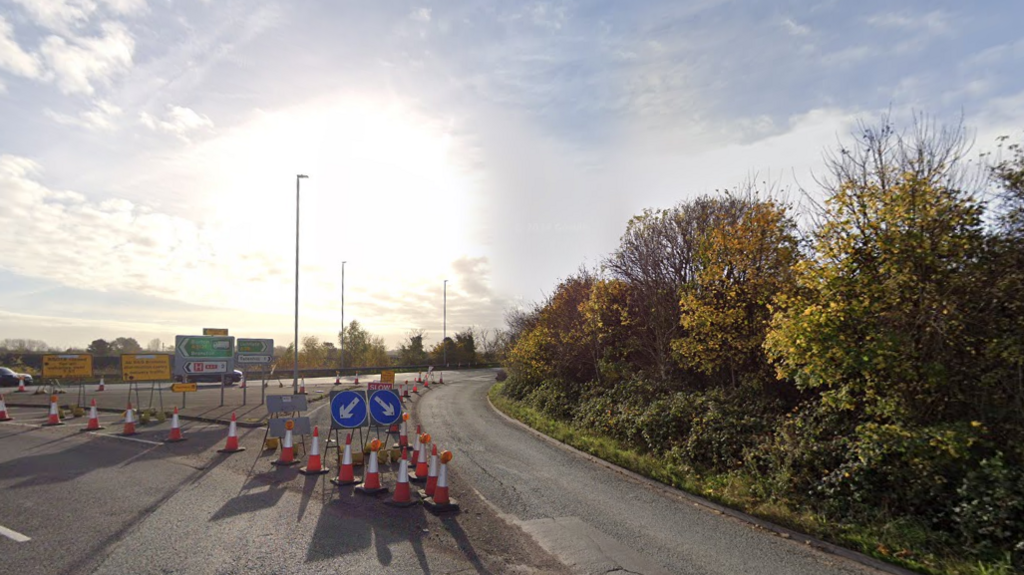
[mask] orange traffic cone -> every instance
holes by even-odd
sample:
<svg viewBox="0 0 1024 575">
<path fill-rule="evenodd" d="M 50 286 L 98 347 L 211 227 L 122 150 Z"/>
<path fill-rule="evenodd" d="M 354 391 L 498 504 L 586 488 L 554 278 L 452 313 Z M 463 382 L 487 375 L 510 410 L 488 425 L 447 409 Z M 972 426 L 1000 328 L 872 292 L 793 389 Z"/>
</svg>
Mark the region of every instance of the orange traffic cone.
<svg viewBox="0 0 1024 575">
<path fill-rule="evenodd" d="M 330 480 L 336 485 L 347 485 L 360 482 L 354 478 L 353 461 L 351 447 L 351 433 L 346 435 L 346 441 L 342 460 L 339 469 L 339 474 L 337 478 Z"/>
<path fill-rule="evenodd" d="M 321 464 L 321 457 L 319 447 L 319 440 L 318 427 L 314 427 L 310 454 L 307 466 L 299 469 L 300 473 L 308 475 L 321 474 L 326 474 L 329 470 Z"/>
<path fill-rule="evenodd" d="M 429 383 L 431 383 L 427 380 L 425 380 L 424 379 L 423 384 L 425 388 L 425 389 L 429 389 Z"/>
<path fill-rule="evenodd" d="M 243 373 L 240 384 L 239 388 L 244 390 L 247 386 L 247 374 Z"/>
<path fill-rule="evenodd" d="M 101 392 L 106 390 L 105 389 L 105 383 L 104 378 L 101 374 L 101 379 L 98 385 L 97 391 Z"/>
<path fill-rule="evenodd" d="M 217 451 L 220 453 L 234 453 L 246 450 L 246 447 L 239 447 L 237 433 L 236 415 L 233 411 L 229 426 L 229 430 L 226 445 L 223 449 Z"/>
<path fill-rule="evenodd" d="M 412 393 L 419 394 L 418 389 L 416 385 L 413 385 L 413 388 Z"/>
<path fill-rule="evenodd" d="M 359 384 L 358 373 L 357 371 L 354 382 L 355 385 L 357 385 Z"/>
<path fill-rule="evenodd" d="M 336 372 L 336 380 L 334 384 L 336 385 L 340 385 L 341 383 L 340 376 L 340 372 Z"/>
<path fill-rule="evenodd" d="M 442 372 L 439 379 L 438 383 L 441 384 L 443 384 L 444 383 L 443 378 L 443 372 Z"/>
<path fill-rule="evenodd" d="M 19 382 L 18 389 L 15 391 L 18 393 L 22 393 L 27 392 L 27 390 L 24 383 L 24 379 L 19 377 Z"/>
<path fill-rule="evenodd" d="M 0 421 L 9 421 L 14 419 L 9 415 L 2 395 L 0 395 Z"/>
<path fill-rule="evenodd" d="M 128 402 L 125 415 L 123 432 L 119 435 L 128 436 L 134 435 L 137 433 L 135 428 L 134 413 L 130 402 Z"/>
<path fill-rule="evenodd" d="M 428 466 L 427 450 L 431 440 L 431 435 L 424 433 L 418 437 L 419 446 L 416 464 L 414 481 L 418 483 L 423 483 L 427 480 Z"/>
<path fill-rule="evenodd" d="M 304 379 L 304 377 L 301 381 L 299 389 L 298 394 L 305 395 L 306 393 Z"/>
<path fill-rule="evenodd" d="M 449 489 L 447 477 L 447 464 L 452 458 L 452 453 L 449 451 L 443 451 L 440 455 L 440 465 L 437 482 L 433 495 L 424 500 L 424 505 L 430 510 L 435 513 L 449 512 L 458 510 L 459 506 L 457 501 L 449 497 Z"/>
<path fill-rule="evenodd" d="M 409 387 L 410 386 L 407 385 L 403 386 L 403 399 L 406 399 L 410 397 L 409 392 Z"/>
<path fill-rule="evenodd" d="M 409 446 L 408 440 L 407 429 L 407 422 L 410 416 L 407 412 L 402 414 L 402 419 L 401 423 L 399 427 L 399 440 L 395 447 L 404 449 Z"/>
<path fill-rule="evenodd" d="M 89 420 L 87 426 L 81 431 L 94 431 L 103 429 L 105 428 L 99 425 L 97 409 L 95 400 L 94 398 L 91 402 Z"/>
<path fill-rule="evenodd" d="M 416 380 L 417 383 L 422 383 L 421 372 L 418 372 L 418 374 Z"/>
<path fill-rule="evenodd" d="M 280 466 L 288 466 L 300 463 L 294 457 L 293 435 L 292 430 L 294 427 L 294 421 L 289 420 L 285 422 L 285 433 L 282 444 L 281 454 L 278 460 L 272 462 L 273 465 Z"/>
<path fill-rule="evenodd" d="M 172 417 L 172 423 L 169 437 L 164 441 L 169 442 L 178 442 L 186 440 L 183 436 L 180 427 L 178 408 L 175 406 Z"/>
<path fill-rule="evenodd" d="M 424 492 L 426 496 L 433 496 L 436 488 L 438 475 L 438 456 L 437 445 L 434 443 L 432 450 L 429 466 L 426 485 L 425 486 Z"/>
<path fill-rule="evenodd" d="M 408 462 L 408 454 L 407 449 L 403 448 L 402 453 L 402 459 L 400 463 L 393 500 L 385 502 L 386 504 L 397 507 L 408 507 L 418 503 L 418 493 L 415 499 L 409 485 Z"/>
<path fill-rule="evenodd" d="M 354 488 L 355 491 L 366 495 L 375 495 L 381 493 L 386 492 L 387 488 L 381 487 L 377 453 L 381 447 L 381 442 L 377 439 L 373 439 L 370 444 L 370 449 L 369 460 L 366 467 L 363 483 Z"/>
<path fill-rule="evenodd" d="M 55 394 L 50 396 L 50 408 L 47 422 L 43 425 L 50 426 L 63 425 L 63 423 L 60 419 L 59 410 L 57 403 L 59 397 Z"/>
</svg>

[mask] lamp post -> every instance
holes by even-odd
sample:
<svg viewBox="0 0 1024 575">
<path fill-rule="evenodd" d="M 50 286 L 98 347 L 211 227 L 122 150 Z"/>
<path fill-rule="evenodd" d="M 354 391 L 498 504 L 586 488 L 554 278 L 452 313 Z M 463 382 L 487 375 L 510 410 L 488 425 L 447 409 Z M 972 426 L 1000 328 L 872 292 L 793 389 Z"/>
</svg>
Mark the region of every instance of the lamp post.
<svg viewBox="0 0 1024 575">
<path fill-rule="evenodd" d="M 299 370 L 298 366 L 299 362 L 298 325 L 299 309 L 299 244 L 300 202 L 300 186 L 301 180 L 309 177 L 303 174 L 297 174 L 296 179 L 296 227 L 295 290 L 294 334 L 293 353 L 294 351 L 293 382 L 293 394 L 297 394 L 298 390 Z"/>
<path fill-rule="evenodd" d="M 444 363 L 445 369 L 447 366 L 447 349 L 446 326 L 446 286 L 448 281 L 447 278 L 444 282 L 444 287 L 443 328 L 443 337 L 442 342 Z"/>
<path fill-rule="evenodd" d="M 340 344 L 340 367 L 344 369 L 344 338 L 345 334 L 344 309 L 344 294 L 345 272 L 345 267 L 346 261 L 342 261 L 341 291 L 341 321 Z"/>
</svg>

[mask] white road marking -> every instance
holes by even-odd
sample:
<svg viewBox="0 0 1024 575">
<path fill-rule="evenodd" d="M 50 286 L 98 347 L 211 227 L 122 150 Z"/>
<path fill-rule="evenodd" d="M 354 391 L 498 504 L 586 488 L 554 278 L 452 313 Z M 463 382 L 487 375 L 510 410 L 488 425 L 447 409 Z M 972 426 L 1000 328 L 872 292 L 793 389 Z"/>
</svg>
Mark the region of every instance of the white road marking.
<svg viewBox="0 0 1024 575">
<path fill-rule="evenodd" d="M 0 525 L 0 534 L 16 542 L 26 542 L 31 540 L 31 538 L 15 531 Z"/>
</svg>

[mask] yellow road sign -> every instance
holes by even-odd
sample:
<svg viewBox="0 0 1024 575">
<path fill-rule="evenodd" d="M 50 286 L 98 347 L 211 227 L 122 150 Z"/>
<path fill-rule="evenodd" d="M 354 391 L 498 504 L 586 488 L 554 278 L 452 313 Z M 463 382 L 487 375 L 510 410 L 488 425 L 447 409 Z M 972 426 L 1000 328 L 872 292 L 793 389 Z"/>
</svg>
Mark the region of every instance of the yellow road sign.
<svg viewBox="0 0 1024 575">
<path fill-rule="evenodd" d="M 203 336 L 228 336 L 230 331 L 226 328 L 203 328 Z"/>
<path fill-rule="evenodd" d="M 126 381 L 165 381 L 171 379 L 171 356 L 163 354 L 123 354 L 121 357 L 122 379 Z"/>
<path fill-rule="evenodd" d="M 176 383 L 171 385 L 171 392 L 177 393 L 180 392 L 194 392 L 198 390 L 198 386 L 197 383 Z"/>
<path fill-rule="evenodd" d="M 91 377 L 93 374 L 92 361 L 92 356 L 87 354 L 62 354 L 58 355 L 43 355 L 43 377 L 52 378 L 78 378 Z"/>
<path fill-rule="evenodd" d="M 389 383 L 394 384 L 395 380 L 395 372 L 392 370 L 388 370 L 386 371 L 382 371 L 380 382 L 383 383 Z"/>
</svg>

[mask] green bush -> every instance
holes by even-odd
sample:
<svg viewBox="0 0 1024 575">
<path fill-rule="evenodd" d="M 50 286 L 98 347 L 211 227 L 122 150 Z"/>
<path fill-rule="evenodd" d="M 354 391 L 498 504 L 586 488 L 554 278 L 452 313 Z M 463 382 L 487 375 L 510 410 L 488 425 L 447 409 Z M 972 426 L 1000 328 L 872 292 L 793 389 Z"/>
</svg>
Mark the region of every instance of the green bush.
<svg viewBox="0 0 1024 575">
<path fill-rule="evenodd" d="M 967 473 L 957 490 L 959 501 L 953 511 L 954 520 L 960 534 L 974 551 L 984 555 L 992 556 L 1005 551 L 1013 551 L 1018 568 L 1024 568 L 1024 512 L 1024 473 L 1019 464 L 1015 466 L 1008 462 L 1000 451 L 995 456 L 982 460 L 978 467 Z"/>
</svg>

